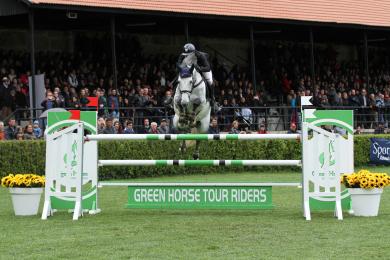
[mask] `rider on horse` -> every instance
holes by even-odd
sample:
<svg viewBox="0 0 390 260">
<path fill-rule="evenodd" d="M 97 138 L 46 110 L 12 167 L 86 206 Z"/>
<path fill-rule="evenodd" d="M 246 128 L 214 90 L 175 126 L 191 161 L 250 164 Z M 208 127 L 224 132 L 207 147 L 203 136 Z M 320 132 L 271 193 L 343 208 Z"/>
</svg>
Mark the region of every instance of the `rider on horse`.
<svg viewBox="0 0 390 260">
<path fill-rule="evenodd" d="M 194 53 L 197 59 L 197 64 L 194 64 L 195 68 L 200 72 L 201 72 L 203 76 L 206 83 L 209 94 L 211 98 L 210 103 L 211 108 L 214 109 L 215 102 L 214 93 L 213 88 L 212 90 L 213 81 L 211 68 L 210 64 L 208 60 L 208 54 L 204 52 L 197 51 L 192 43 L 188 43 L 184 45 L 183 49 L 184 49 L 178 59 L 178 63 L 176 63 L 180 66 L 185 58 L 190 54 Z"/>
</svg>

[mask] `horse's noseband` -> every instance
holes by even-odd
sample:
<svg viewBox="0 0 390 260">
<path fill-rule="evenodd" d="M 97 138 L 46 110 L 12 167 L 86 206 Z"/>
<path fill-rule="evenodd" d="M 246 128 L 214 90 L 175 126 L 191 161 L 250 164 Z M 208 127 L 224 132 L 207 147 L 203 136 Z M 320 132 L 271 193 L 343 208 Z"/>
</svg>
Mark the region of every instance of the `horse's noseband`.
<svg viewBox="0 0 390 260">
<path fill-rule="evenodd" d="M 192 90 L 180 90 L 180 92 L 181 94 L 186 93 L 187 93 L 191 94 L 193 90 L 199 86 L 203 81 L 204 83 L 204 79 L 203 78 L 197 83 L 193 83 L 191 89 Z"/>
</svg>

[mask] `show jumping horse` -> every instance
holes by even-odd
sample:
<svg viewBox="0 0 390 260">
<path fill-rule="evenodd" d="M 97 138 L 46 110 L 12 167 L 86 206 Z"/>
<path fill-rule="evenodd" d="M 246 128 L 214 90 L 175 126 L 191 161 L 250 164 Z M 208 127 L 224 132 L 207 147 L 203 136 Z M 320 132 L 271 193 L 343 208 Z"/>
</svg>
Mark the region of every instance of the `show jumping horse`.
<svg viewBox="0 0 390 260">
<path fill-rule="evenodd" d="M 194 128 L 196 133 L 207 133 L 209 127 L 211 110 L 209 101 L 207 100 L 206 93 L 206 84 L 200 72 L 195 68 L 196 60 L 196 56 L 190 53 L 183 61 L 179 68 L 180 72 L 177 81 L 178 82 L 174 97 L 174 107 L 175 115 L 173 119 L 173 125 L 179 133 L 191 133 Z M 200 141 L 197 139 L 195 152 L 192 157 L 195 159 L 199 159 L 199 149 Z M 183 141 L 180 150 L 185 153 L 186 147 L 185 140 Z"/>
</svg>

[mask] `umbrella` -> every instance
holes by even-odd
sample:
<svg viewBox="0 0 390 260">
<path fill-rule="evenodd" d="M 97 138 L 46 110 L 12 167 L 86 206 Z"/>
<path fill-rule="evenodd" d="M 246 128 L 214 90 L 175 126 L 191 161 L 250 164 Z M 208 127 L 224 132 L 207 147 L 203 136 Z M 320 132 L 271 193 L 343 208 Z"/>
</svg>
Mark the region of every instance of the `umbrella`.
<svg viewBox="0 0 390 260">
<path fill-rule="evenodd" d="M 67 111 L 66 109 L 62 108 L 53 108 L 51 109 L 46 110 L 38 117 L 41 118 L 47 118 L 48 114 L 48 112 L 62 112 Z"/>
</svg>

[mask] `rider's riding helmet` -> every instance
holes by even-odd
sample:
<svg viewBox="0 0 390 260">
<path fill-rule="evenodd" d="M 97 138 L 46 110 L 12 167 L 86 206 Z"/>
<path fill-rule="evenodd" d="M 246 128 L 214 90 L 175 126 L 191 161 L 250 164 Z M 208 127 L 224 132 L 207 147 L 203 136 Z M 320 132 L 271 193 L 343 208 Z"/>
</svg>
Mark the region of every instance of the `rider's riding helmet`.
<svg viewBox="0 0 390 260">
<path fill-rule="evenodd" d="M 188 43 L 184 45 L 183 50 L 184 48 L 184 53 L 187 54 L 194 52 L 196 50 L 194 45 L 192 43 Z"/>
</svg>

